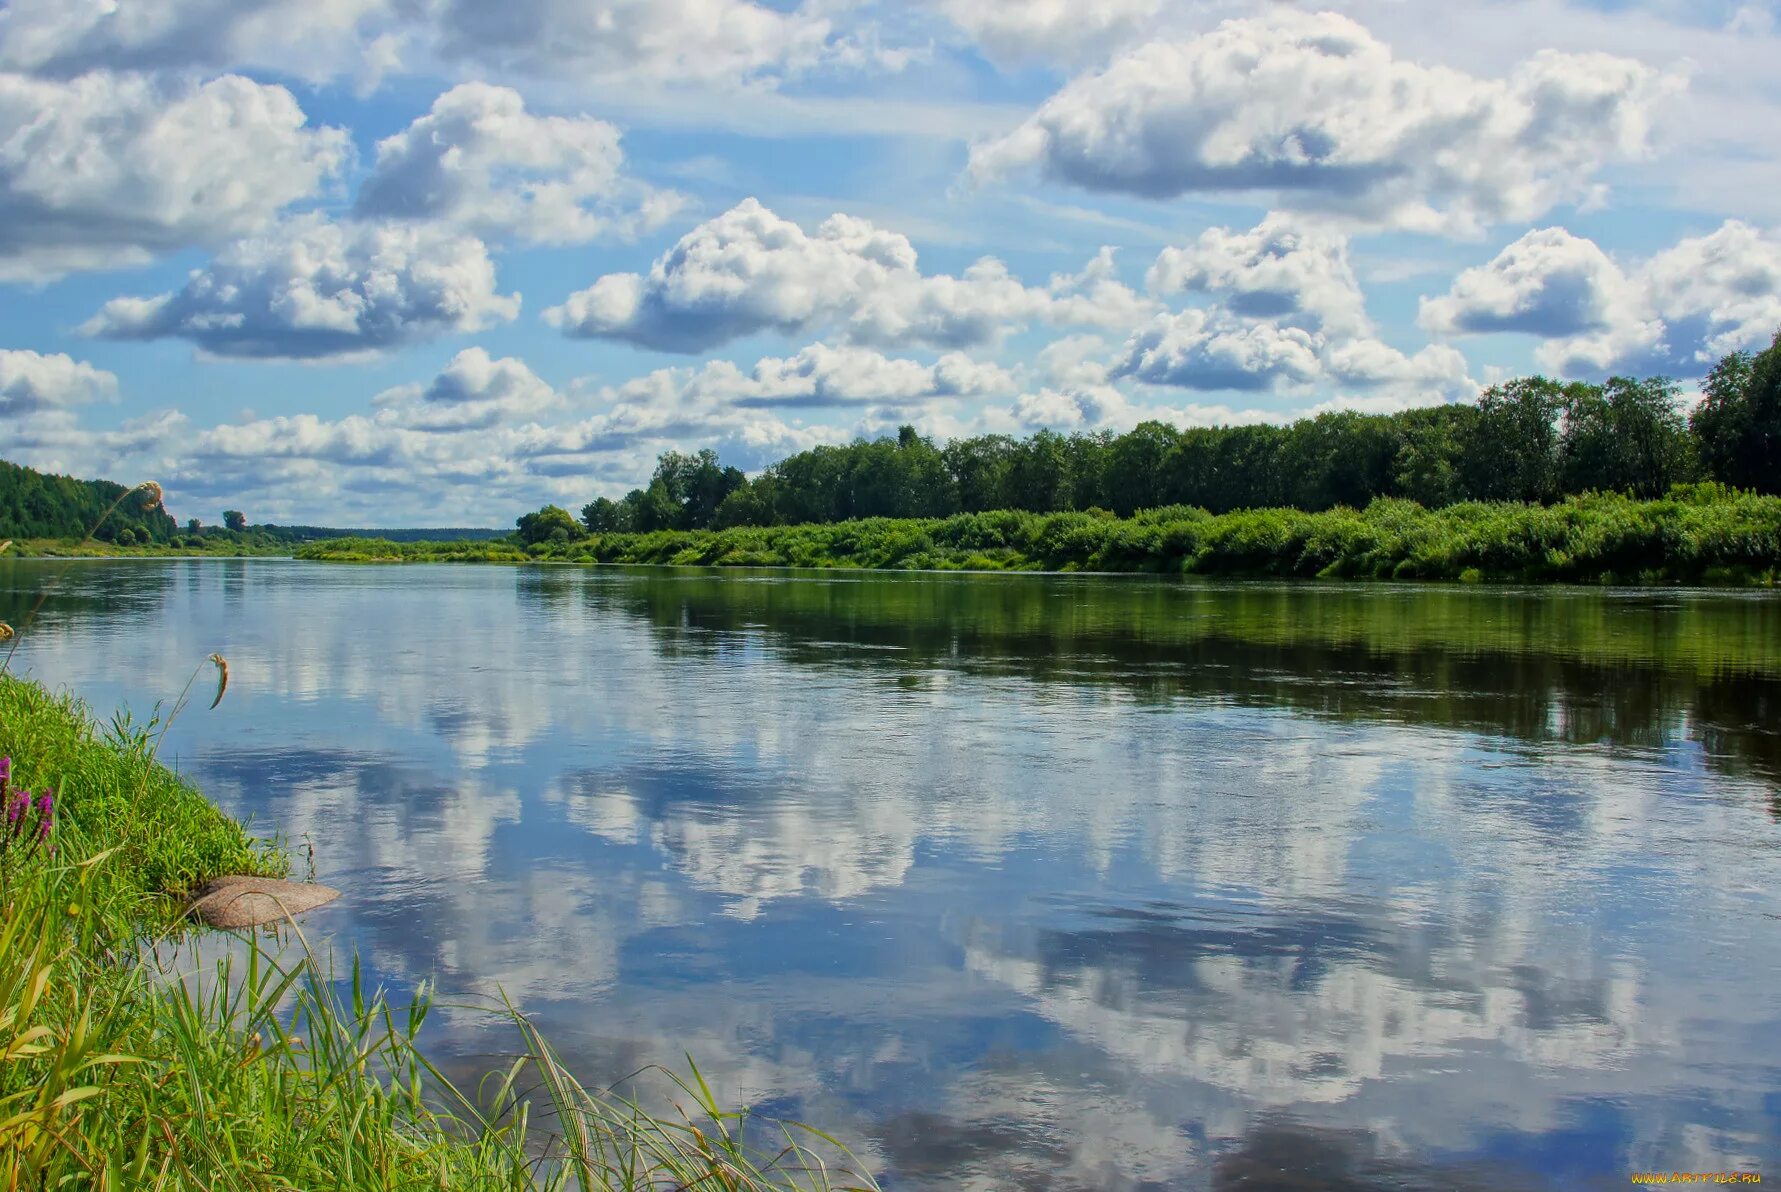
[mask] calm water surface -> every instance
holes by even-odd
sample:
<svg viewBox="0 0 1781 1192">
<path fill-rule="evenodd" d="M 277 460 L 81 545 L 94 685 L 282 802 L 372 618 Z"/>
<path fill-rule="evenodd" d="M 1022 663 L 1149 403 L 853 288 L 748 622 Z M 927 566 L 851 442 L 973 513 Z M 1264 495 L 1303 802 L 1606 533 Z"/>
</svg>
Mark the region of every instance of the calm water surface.
<svg viewBox="0 0 1781 1192">
<path fill-rule="evenodd" d="M 168 737 L 169 758 L 234 813 L 314 849 L 316 874 L 347 894 L 311 921 L 395 988 L 436 977 L 445 996 L 506 989 L 592 1082 L 690 1051 L 726 1097 L 834 1128 L 896 1189 L 1623 1188 L 1635 1169 L 1781 1171 L 1781 608 L 1771 594 L 1192 584 L 1104 578 L 812 575 L 482 567 L 360 568 L 262 560 L 82 563 L 69 568 L 14 664 L 109 711 L 172 697 L 211 650 L 230 658 L 234 684 L 220 709 L 189 711 Z M 448 1010 L 432 1021 L 435 1046 L 480 1069 L 513 1042 L 479 1016 Z M 0 562 L 0 617 L 16 623 L 55 565 Z"/>
</svg>

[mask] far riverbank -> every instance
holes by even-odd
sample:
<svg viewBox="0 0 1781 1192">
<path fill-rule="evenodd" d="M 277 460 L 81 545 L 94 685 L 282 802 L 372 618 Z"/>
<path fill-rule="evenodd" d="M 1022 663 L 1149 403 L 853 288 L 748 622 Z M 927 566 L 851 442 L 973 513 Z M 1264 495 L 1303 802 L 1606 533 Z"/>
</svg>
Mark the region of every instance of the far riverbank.
<svg viewBox="0 0 1781 1192">
<path fill-rule="evenodd" d="M 1362 510 L 1343 508 L 1311 513 L 1293 509 L 1246 510 L 1220 515 L 1182 506 L 1145 511 L 1124 520 L 1102 511 L 1042 514 L 1002 511 L 929 519 L 870 519 L 828 524 L 573 535 L 561 524 L 542 542 L 397 542 L 360 538 L 327 540 L 297 547 L 295 558 L 337 562 L 553 562 L 917 570 L 1126 572 L 1244 577 L 1477 582 L 1774 586 L 1781 577 L 1781 497 L 1740 493 L 1709 485 L 1679 486 L 1663 499 L 1647 501 L 1596 493 L 1548 505 L 1464 503 L 1431 510 L 1401 499 L 1378 499 Z"/>
</svg>

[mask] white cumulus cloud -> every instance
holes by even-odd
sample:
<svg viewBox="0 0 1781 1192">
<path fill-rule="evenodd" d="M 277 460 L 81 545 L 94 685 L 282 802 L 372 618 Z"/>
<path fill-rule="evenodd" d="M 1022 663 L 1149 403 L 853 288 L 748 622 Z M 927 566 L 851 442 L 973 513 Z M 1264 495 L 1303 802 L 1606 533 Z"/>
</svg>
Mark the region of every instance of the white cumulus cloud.
<svg viewBox="0 0 1781 1192">
<path fill-rule="evenodd" d="M 541 116 L 528 112 L 518 91 L 482 83 L 465 83 L 440 95 L 427 113 L 404 130 L 378 142 L 375 167 L 358 192 L 355 209 L 362 217 L 449 221 L 489 237 L 514 237 L 540 243 L 578 243 L 604 236 L 628 238 L 657 227 L 681 206 L 680 195 L 647 186 L 624 175 L 619 129 L 592 116 Z"/>
<path fill-rule="evenodd" d="M 1257 390 L 1310 385 L 1322 376 L 1322 337 L 1305 329 L 1266 322 L 1243 322 L 1198 309 L 1158 317 L 1128 339 L 1113 369 L 1115 376 L 1129 376 L 1148 383 L 1204 390 Z"/>
<path fill-rule="evenodd" d="M 0 66 L 66 77 L 94 69 L 258 69 L 288 73 L 319 81 L 349 77 L 366 86 L 391 73 L 501 72 L 517 78 L 545 77 L 596 84 L 621 80 L 727 85 L 777 79 L 826 61 L 846 64 L 866 59 L 870 48 L 836 34 L 828 20 L 816 13 L 783 10 L 751 0 L 525 0 L 519 3 L 454 0 L 12 0 L 0 12 Z"/>
<path fill-rule="evenodd" d="M 1603 330 L 1626 321 L 1631 312 L 1624 304 L 1630 293 L 1623 271 L 1592 241 L 1556 227 L 1531 231 L 1504 249 L 1491 263 L 1460 273 L 1446 295 L 1421 301 L 1418 320 L 1430 330 L 1447 334 L 1518 331 L 1551 337 Z"/>
<path fill-rule="evenodd" d="M 1411 356 L 1378 339 L 1350 259 L 1348 235 L 1330 226 L 1275 212 L 1250 229 L 1209 228 L 1189 245 L 1164 247 L 1146 276 L 1147 287 L 1154 295 L 1202 295 L 1208 304 L 1155 315 L 1139 325 L 1105 366 L 1107 377 L 1203 391 L 1308 392 L 1319 386 L 1350 390 L 1390 390 L 1384 400 L 1435 402 L 1460 396 L 1472 387 L 1463 354 L 1446 345 L 1430 345 Z M 1074 367 L 1079 377 L 1087 362 Z"/>
<path fill-rule="evenodd" d="M 874 405 L 899 406 L 939 398 L 959 398 L 1014 392 L 1018 384 L 1009 372 L 990 362 L 976 361 L 962 353 L 947 353 L 931 364 L 910 359 L 889 357 L 870 349 L 817 343 L 804 348 L 790 357 L 763 357 L 747 372 L 728 361 L 714 361 L 695 369 L 661 369 L 641 381 L 652 392 L 666 378 L 672 387 L 676 407 L 840 407 Z"/>
<path fill-rule="evenodd" d="M 498 292 L 494 266 L 481 240 L 436 224 L 332 222 L 313 214 L 292 219 L 265 234 L 233 243 L 205 268 L 194 272 L 182 289 L 149 298 L 115 298 L 82 328 L 86 333 L 113 339 L 183 338 L 214 355 L 269 359 L 321 359 L 362 355 L 452 332 L 476 331 L 517 316 L 521 299 Z"/>
<path fill-rule="evenodd" d="M 350 138 L 342 128 L 313 128 L 288 90 L 229 75 L 196 86 L 140 76 L 95 72 L 65 82 L 0 73 L 0 261 L 0 279 L 44 280 L 74 270 L 118 267 L 187 245 L 217 243 L 265 226 L 284 206 L 313 195 L 350 160 Z"/>
<path fill-rule="evenodd" d="M 1019 63 L 1028 60 L 1080 62 L 1134 36 L 1164 8 L 1164 0 L 933 0 L 938 10 L 994 59 Z"/>
<path fill-rule="evenodd" d="M 514 357 L 495 358 L 479 346 L 460 351 L 431 383 L 398 387 L 381 393 L 374 402 L 390 411 L 388 420 L 407 429 L 437 432 L 451 432 L 487 429 L 505 421 L 534 417 L 563 404 L 563 398 L 522 360 Z"/>
<path fill-rule="evenodd" d="M 547 321 L 573 337 L 617 339 L 667 351 L 696 352 L 757 332 L 801 333 L 833 327 L 854 343 L 961 347 L 988 342 L 1051 309 L 1051 293 L 1021 284 L 1000 261 L 985 257 L 958 276 L 921 274 L 913 246 L 906 237 L 850 215 L 831 215 L 812 235 L 751 198 L 690 231 L 645 274 L 611 273 L 544 313 Z"/>
<path fill-rule="evenodd" d="M 1399 404 L 1432 404 L 1462 397 L 1474 389 L 1463 354 L 1446 345 L 1430 345 L 1411 355 L 1368 335 L 1336 335 L 1270 320 L 1243 319 L 1222 308 L 1189 310 L 1158 316 L 1131 336 L 1111 360 L 1108 376 L 1200 391 L 1307 392 L 1320 385 L 1347 391 L 1391 390 L 1384 397 Z"/>
<path fill-rule="evenodd" d="M 73 75 L 96 69 L 159 69 L 259 67 L 326 78 L 362 55 L 361 43 L 375 40 L 366 22 L 390 12 L 389 0 L 11 0 L 0 12 L 0 67 L 57 75 Z"/>
<path fill-rule="evenodd" d="M 490 3 L 486 0 L 434 0 L 426 6 L 439 53 L 448 58 L 473 61 L 499 70 L 564 77 L 630 76 L 654 80 L 729 82 L 774 76 L 803 69 L 838 53 L 829 20 L 805 11 L 787 12 L 748 0 L 526 0 L 520 3 Z"/>
<path fill-rule="evenodd" d="M 1529 232 L 1486 264 L 1460 273 L 1446 294 L 1422 300 L 1419 319 L 1428 329 L 1449 335 L 1514 330 L 1547 339 L 1537 353 L 1542 365 L 1568 375 L 1662 372 L 1686 377 L 1703 375 L 1724 353 L 1764 346 L 1781 326 L 1781 237 L 1734 219 L 1708 235 L 1688 238 L 1640 263 L 1622 266 L 1591 241 L 1555 227 Z"/>
<path fill-rule="evenodd" d="M 1600 54 L 1537 53 L 1501 80 L 1403 61 L 1361 25 L 1339 14 L 1282 10 L 1252 19 L 1232 20 L 1195 39 L 1147 42 L 1101 71 L 1069 82 L 1010 134 L 974 147 L 970 172 L 984 180 L 1036 165 L 1044 176 L 1092 190 L 1161 198 L 1193 193 L 1251 192 L 1273 197 L 1279 206 L 1332 212 L 1369 225 L 1470 233 L 1495 222 L 1531 219 L 1559 203 L 1592 197 L 1595 174 L 1607 163 L 1643 153 L 1652 109 L 1673 83 L 1637 61 Z"/>
<path fill-rule="evenodd" d="M 1217 296 L 1235 313 L 1246 316 L 1276 318 L 1312 329 L 1363 330 L 1368 326 L 1365 301 L 1349 258 L 1348 238 L 1338 231 L 1272 212 L 1253 229 L 1209 228 L 1192 245 L 1164 247 L 1146 277 L 1147 288 L 1158 294 L 1202 292 Z"/>
<path fill-rule="evenodd" d="M 23 418 L 49 411 L 61 411 L 73 406 L 115 398 L 118 390 L 116 375 L 60 353 L 46 354 L 26 349 L 0 349 L 0 418 Z"/>
</svg>

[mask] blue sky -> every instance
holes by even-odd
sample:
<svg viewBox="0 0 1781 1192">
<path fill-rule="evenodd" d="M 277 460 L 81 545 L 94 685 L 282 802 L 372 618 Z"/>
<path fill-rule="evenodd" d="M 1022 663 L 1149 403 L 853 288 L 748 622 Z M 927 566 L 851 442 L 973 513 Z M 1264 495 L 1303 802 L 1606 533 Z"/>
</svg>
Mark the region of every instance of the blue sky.
<svg viewBox="0 0 1781 1192">
<path fill-rule="evenodd" d="M 13 0 L 0 9 L 0 455 L 44 468 L 164 484 L 174 515 L 356 525 L 505 524 L 525 508 L 618 495 L 643 480 L 662 449 L 709 447 L 749 470 L 797 449 L 913 423 L 935 436 L 1285 419 L 1328 407 L 1382 410 L 1471 398 L 1495 378 L 1535 370 L 1584 378 L 1631 371 L 1696 378 L 1724 351 L 1765 345 L 1781 323 L 1781 81 L 1773 72 L 1781 27 L 1775 3 L 1355 0 L 1333 5 L 1106 0 L 749 3 L 745 0 Z"/>
</svg>

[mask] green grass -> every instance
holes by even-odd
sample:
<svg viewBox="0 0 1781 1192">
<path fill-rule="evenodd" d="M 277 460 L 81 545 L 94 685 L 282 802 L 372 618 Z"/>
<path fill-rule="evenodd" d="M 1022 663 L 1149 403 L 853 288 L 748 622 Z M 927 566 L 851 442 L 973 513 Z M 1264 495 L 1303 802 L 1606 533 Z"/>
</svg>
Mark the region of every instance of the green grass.
<svg viewBox="0 0 1781 1192">
<path fill-rule="evenodd" d="M 351 538 L 310 544 L 296 550 L 297 558 L 331 561 L 535 561 L 773 567 L 1144 572 L 1235 576 L 1491 582 L 1652 583 L 1774 585 L 1781 576 L 1781 499 L 1702 485 L 1680 486 L 1665 498 L 1648 502 L 1609 493 L 1574 497 L 1550 506 L 1472 502 L 1428 510 L 1410 501 L 1380 498 L 1363 510 L 1258 509 L 1216 515 L 1187 506 L 1150 510 L 1124 520 L 1100 511 L 1055 513 L 989 512 L 934 519 L 876 519 L 828 524 L 596 535 L 522 548 L 486 543 L 404 543 Z"/>
<path fill-rule="evenodd" d="M 107 936 L 123 938 L 176 923 L 182 908 L 180 896 L 202 882 L 227 873 L 284 874 L 288 861 L 277 848 L 253 839 L 184 780 L 154 760 L 153 751 L 160 722 L 138 725 L 121 716 L 101 728 L 78 701 L 9 675 L 0 675 L 0 755 L 13 759 L 13 786 L 38 791 L 49 789 L 56 795 L 55 843 L 63 856 L 86 857 L 109 851 L 110 861 L 89 873 L 86 902 Z"/>
<path fill-rule="evenodd" d="M 231 541 L 219 536 L 204 541 L 202 546 L 177 545 L 172 543 L 149 543 L 126 546 L 92 539 L 22 539 L 13 541 L 9 553 L 26 558 L 83 558 L 230 557 L 286 556 L 290 554 L 290 544 L 271 544 Z"/>
<path fill-rule="evenodd" d="M 181 929 L 179 897 L 193 885 L 226 872 L 283 872 L 284 854 L 255 840 L 152 757 L 160 724 L 98 726 L 80 705 L 27 680 L 0 673 L 0 754 L 13 758 L 13 789 L 56 789 L 56 816 L 46 845 L 0 851 L 5 916 L 0 928 L 0 1189 L 351 1190 L 713 1189 L 718 1190 L 873 1188 L 870 1177 L 831 1173 L 821 1156 L 845 1162 L 845 1150 L 814 1130 L 755 1121 L 722 1108 L 689 1059 L 685 1078 L 656 1068 L 638 1083 L 653 1088 L 653 1116 L 639 1098 L 581 1086 L 526 1018 L 509 1005 L 487 1007 L 514 1028 L 513 1062 L 469 1092 L 456 1087 L 425 1057 L 420 1035 L 432 1001 L 424 988 L 399 1004 L 362 982 L 355 960 L 349 981 L 338 982 L 297 932 L 278 942 L 241 936 L 207 972 L 197 958 L 210 936 Z M 180 947 L 147 947 L 178 934 Z"/>
</svg>

